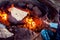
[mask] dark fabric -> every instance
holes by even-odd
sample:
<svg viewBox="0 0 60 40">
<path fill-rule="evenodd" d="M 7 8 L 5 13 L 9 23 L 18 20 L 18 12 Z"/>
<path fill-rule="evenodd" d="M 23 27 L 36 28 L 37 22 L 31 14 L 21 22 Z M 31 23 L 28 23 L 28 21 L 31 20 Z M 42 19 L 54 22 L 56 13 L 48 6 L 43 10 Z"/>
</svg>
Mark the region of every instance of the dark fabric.
<svg viewBox="0 0 60 40">
<path fill-rule="evenodd" d="M 56 35 L 55 37 L 56 33 L 55 33 L 50 30 L 43 29 L 41 32 L 41 33 L 43 40 L 55 40 Z"/>
<path fill-rule="evenodd" d="M 57 29 L 57 33 L 56 40 L 60 40 L 60 24 L 59 24 Z"/>
</svg>

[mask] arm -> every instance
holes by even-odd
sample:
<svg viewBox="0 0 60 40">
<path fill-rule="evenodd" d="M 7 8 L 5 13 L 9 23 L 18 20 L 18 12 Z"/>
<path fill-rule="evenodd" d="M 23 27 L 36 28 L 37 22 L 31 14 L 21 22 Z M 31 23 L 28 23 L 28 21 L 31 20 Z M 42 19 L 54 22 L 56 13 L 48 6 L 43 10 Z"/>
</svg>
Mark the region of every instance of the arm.
<svg viewBox="0 0 60 40">
<path fill-rule="evenodd" d="M 58 27 L 58 23 L 56 23 L 50 22 L 50 23 L 46 21 L 43 22 L 50 26 L 50 28 L 54 28 L 57 29 Z"/>
<path fill-rule="evenodd" d="M 57 33 L 56 40 L 60 40 L 60 24 L 58 24 Z"/>
</svg>

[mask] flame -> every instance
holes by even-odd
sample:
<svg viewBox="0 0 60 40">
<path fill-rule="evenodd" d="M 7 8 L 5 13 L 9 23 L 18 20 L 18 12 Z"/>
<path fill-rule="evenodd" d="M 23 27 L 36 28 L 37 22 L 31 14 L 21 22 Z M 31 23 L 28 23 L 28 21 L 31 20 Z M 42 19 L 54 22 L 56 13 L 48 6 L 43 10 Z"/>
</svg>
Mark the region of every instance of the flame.
<svg viewBox="0 0 60 40">
<path fill-rule="evenodd" d="M 33 20 L 32 18 L 26 18 L 26 24 L 27 28 L 32 29 L 34 28 L 35 30 L 36 24 Z"/>
<path fill-rule="evenodd" d="M 1 16 L 3 20 L 7 20 L 7 15 L 4 11 L 3 14 Z"/>
<path fill-rule="evenodd" d="M 8 21 L 8 17 L 7 13 L 3 10 L 2 12 L 0 9 L 0 22 L 6 25 L 7 26 L 11 25 L 10 24 Z M 14 4 L 12 4 L 11 7 L 14 7 Z M 7 10 L 9 10 L 8 8 Z"/>
<path fill-rule="evenodd" d="M 38 27 L 42 28 L 40 27 L 42 24 L 42 20 L 37 18 L 30 18 L 28 17 L 24 20 L 27 20 L 25 22 L 26 24 L 24 26 L 29 29 L 32 30 L 34 30 Z"/>
<path fill-rule="evenodd" d="M 7 20 L 7 14 L 5 12 L 1 12 L 0 10 L 0 15 L 1 19 L 6 20 Z"/>
<path fill-rule="evenodd" d="M 3 13 L 1 10 L 0 13 L 0 22 L 4 24 L 9 25 L 8 21 L 7 20 L 8 15 L 7 14 L 4 10 Z"/>
</svg>

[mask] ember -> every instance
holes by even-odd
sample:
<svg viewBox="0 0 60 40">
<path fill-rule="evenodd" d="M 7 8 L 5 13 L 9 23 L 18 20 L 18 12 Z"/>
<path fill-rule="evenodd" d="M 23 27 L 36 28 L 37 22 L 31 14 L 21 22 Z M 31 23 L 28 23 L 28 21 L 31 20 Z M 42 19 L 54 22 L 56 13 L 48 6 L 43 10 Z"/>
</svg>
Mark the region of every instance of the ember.
<svg viewBox="0 0 60 40">
<path fill-rule="evenodd" d="M 8 16 L 6 12 L 2 11 L 4 12 L 0 11 L 0 22 L 8 26 L 9 24 L 10 23 L 6 20 L 8 20 Z"/>
<path fill-rule="evenodd" d="M 7 20 L 7 14 L 5 12 L 1 12 L 0 10 L 0 16 L 3 20 Z"/>
<path fill-rule="evenodd" d="M 33 20 L 32 18 L 26 18 L 26 27 L 30 29 L 35 29 L 36 28 L 36 24 Z"/>
<path fill-rule="evenodd" d="M 25 24 L 26 23 L 24 26 L 29 29 L 32 30 L 36 30 L 38 27 L 41 28 L 42 22 L 42 20 L 38 18 L 29 17 L 31 18 L 27 17 L 25 20 Z"/>
</svg>

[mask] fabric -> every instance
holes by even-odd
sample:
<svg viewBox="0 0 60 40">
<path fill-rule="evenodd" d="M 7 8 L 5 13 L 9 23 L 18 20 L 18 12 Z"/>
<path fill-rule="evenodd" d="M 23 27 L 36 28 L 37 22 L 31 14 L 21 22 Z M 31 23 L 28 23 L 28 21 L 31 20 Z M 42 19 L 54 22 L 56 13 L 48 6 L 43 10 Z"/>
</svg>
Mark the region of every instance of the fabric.
<svg viewBox="0 0 60 40">
<path fill-rule="evenodd" d="M 58 25 L 58 23 L 52 23 L 51 21 L 50 26 L 52 28 L 53 28 L 57 29 Z"/>
<path fill-rule="evenodd" d="M 41 34 L 43 38 L 43 40 L 50 40 L 50 38 L 48 34 L 47 30 L 43 30 L 42 29 Z"/>
<path fill-rule="evenodd" d="M 41 33 L 43 40 L 54 40 L 54 33 L 50 30 L 43 29 L 41 32 Z"/>
<path fill-rule="evenodd" d="M 57 29 L 57 33 L 56 40 L 60 40 L 60 24 L 59 24 Z"/>
</svg>

